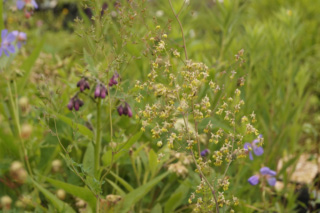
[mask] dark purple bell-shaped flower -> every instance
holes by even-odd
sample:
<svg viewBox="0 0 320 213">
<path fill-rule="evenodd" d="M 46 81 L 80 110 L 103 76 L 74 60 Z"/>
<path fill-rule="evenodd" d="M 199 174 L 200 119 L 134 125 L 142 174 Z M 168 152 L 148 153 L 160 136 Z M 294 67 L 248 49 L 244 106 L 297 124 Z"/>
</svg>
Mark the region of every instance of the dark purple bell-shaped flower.
<svg viewBox="0 0 320 213">
<path fill-rule="evenodd" d="M 74 108 L 77 112 L 82 105 L 83 107 L 83 101 L 79 99 L 76 99 L 74 103 Z"/>
<path fill-rule="evenodd" d="M 74 105 L 74 101 L 73 98 L 71 98 L 67 106 L 70 111 L 72 110 Z"/>
<path fill-rule="evenodd" d="M 121 116 L 122 115 L 127 115 L 128 117 L 132 117 L 133 115 L 130 105 L 127 103 L 126 102 L 124 106 L 121 106 L 123 105 L 118 106 L 117 110 L 119 115 Z"/>
<path fill-rule="evenodd" d="M 107 88 L 103 85 L 102 84 L 101 89 L 100 97 L 104 99 L 108 93 Z"/>
<path fill-rule="evenodd" d="M 74 98 L 71 98 L 67 106 L 70 111 L 73 109 L 76 109 L 74 110 L 79 111 L 80 107 L 82 107 L 84 103 L 82 103 L 84 102 L 76 97 L 72 97 Z"/>
<path fill-rule="evenodd" d="M 127 117 L 132 117 L 133 114 L 131 108 L 128 103 L 125 103 L 125 106 L 123 110 L 123 114 L 129 116 Z"/>
<path fill-rule="evenodd" d="M 105 95 L 108 95 L 108 91 L 106 87 L 104 85 L 100 84 L 99 83 L 96 87 L 94 95 L 95 95 L 95 98 L 99 97 L 103 99 L 107 96 Z"/>
<path fill-rule="evenodd" d="M 82 92 L 86 89 L 90 89 L 90 86 L 88 81 L 84 78 L 83 78 L 77 83 L 77 87 L 80 87 L 80 91 Z"/>
<path fill-rule="evenodd" d="M 122 105 L 121 105 L 119 106 L 118 106 L 117 110 L 119 115 L 121 116 L 124 112 L 123 113 L 124 109 Z"/>
<path fill-rule="evenodd" d="M 116 71 L 113 76 L 111 78 L 108 85 L 111 87 L 111 86 L 119 84 L 118 83 L 119 75 Z"/>
<path fill-rule="evenodd" d="M 95 92 L 94 94 L 95 98 L 100 97 L 101 90 L 101 86 L 99 83 L 96 87 Z"/>
</svg>

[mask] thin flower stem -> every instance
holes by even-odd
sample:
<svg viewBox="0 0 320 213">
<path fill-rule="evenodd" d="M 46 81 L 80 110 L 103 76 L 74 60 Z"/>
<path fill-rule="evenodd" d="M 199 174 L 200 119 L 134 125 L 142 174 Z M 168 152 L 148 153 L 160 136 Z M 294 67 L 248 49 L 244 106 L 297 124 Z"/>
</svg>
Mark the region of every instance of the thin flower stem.
<svg viewBox="0 0 320 213">
<path fill-rule="evenodd" d="M 216 205 L 215 204 L 216 209 L 216 213 L 219 213 L 219 208 L 217 198 L 216 199 L 216 194 L 214 188 L 210 183 L 203 173 L 200 166 L 198 165 L 193 152 L 191 148 L 191 154 L 194 161 L 196 165 L 196 166 L 200 173 L 202 177 L 205 181 L 209 187 L 211 191 L 213 197 Z"/>
<path fill-rule="evenodd" d="M 200 173 L 200 178 L 205 180 L 210 189 L 215 202 L 216 209 L 216 213 L 219 213 L 219 209 L 218 202 L 216 196 L 216 194 L 214 188 L 210 183 L 206 177 L 204 175 L 201 169 L 196 160 L 193 152 L 191 148 L 191 154 L 194 162 L 196 166 Z M 185 129 L 187 135 L 188 135 L 190 141 L 189 127 L 188 129 L 187 121 L 185 115 L 185 113 L 182 113 L 183 118 L 185 125 L 186 128 Z M 180 103 L 180 96 L 178 92 L 177 96 Z M 199 154 L 200 156 L 200 153 Z"/>
<path fill-rule="evenodd" d="M 183 46 L 185 55 L 185 59 L 188 60 L 188 56 L 187 51 L 185 39 L 183 28 L 183 27 L 180 20 L 179 21 L 179 16 L 181 11 L 180 10 L 179 14 L 176 14 L 172 5 L 172 4 L 171 0 L 168 0 L 172 11 L 176 19 L 179 24 L 182 36 L 183 42 Z"/>
<path fill-rule="evenodd" d="M 20 141 L 22 150 L 23 160 L 25 163 L 27 167 L 27 169 L 31 177 L 33 177 L 33 175 L 32 170 L 30 165 L 28 156 L 24 141 L 22 137 L 21 136 L 21 130 L 19 118 L 19 111 L 17 103 L 17 93 L 16 95 L 16 104 L 13 98 L 13 96 L 10 83 L 8 80 L 7 82 L 9 94 L 9 99 L 13 116 L 14 118 L 16 129 L 17 129 L 18 137 Z M 15 91 L 17 92 L 17 90 Z"/>
<path fill-rule="evenodd" d="M 234 123 L 233 133 L 233 137 L 232 146 L 231 155 L 233 154 L 235 139 L 235 134 L 236 130 L 235 129 L 236 127 Z M 234 159 L 231 159 L 227 166 L 223 175 L 223 178 L 222 179 L 225 177 L 228 170 L 233 160 Z M 236 123 L 235 120 L 235 113 L 233 113 L 233 118 L 235 123 Z"/>
<path fill-rule="evenodd" d="M 101 99 L 100 97 L 97 103 L 97 116 L 96 131 L 95 148 L 94 153 L 95 151 L 94 160 L 94 169 L 96 178 L 99 179 L 100 160 L 101 144 Z"/>
<path fill-rule="evenodd" d="M 65 147 L 63 145 L 60 139 L 57 129 L 56 121 L 54 117 L 53 119 L 55 128 L 55 133 L 54 133 L 57 138 L 60 145 L 63 150 L 68 157 L 70 158 L 69 154 Z M 86 184 L 86 182 L 76 169 L 73 164 L 70 164 L 72 169 L 79 178 L 81 179 L 84 184 L 88 186 L 89 190 L 96 196 L 95 192 L 94 191 L 90 186 Z"/>
</svg>

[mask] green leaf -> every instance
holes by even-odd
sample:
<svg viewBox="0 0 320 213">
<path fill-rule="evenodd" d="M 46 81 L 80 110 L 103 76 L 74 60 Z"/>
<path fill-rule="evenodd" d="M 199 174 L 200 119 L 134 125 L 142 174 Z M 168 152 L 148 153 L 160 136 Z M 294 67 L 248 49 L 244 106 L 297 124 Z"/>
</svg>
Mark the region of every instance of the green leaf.
<svg viewBox="0 0 320 213">
<path fill-rule="evenodd" d="M 122 197 L 126 195 L 126 194 L 117 184 L 110 180 L 107 180 L 108 183 L 119 193 Z"/>
<path fill-rule="evenodd" d="M 95 64 L 93 59 L 85 49 L 83 49 L 84 55 L 84 59 L 88 66 L 88 69 L 93 72 L 95 73 L 95 68 L 94 64 Z"/>
<path fill-rule="evenodd" d="M 162 208 L 160 203 L 159 203 L 155 205 L 151 211 L 151 213 L 162 213 Z"/>
<path fill-rule="evenodd" d="M 92 140 L 94 136 L 92 131 L 85 126 L 80 124 L 75 123 L 73 120 L 65 116 L 55 112 L 49 108 L 48 107 L 48 111 L 49 111 L 55 115 L 56 117 L 70 126 L 78 130 L 83 135 L 88 137 L 88 139 Z"/>
<path fill-rule="evenodd" d="M 174 212 L 174 210 L 182 204 L 186 196 L 188 195 L 189 187 L 187 186 L 188 180 L 185 180 L 184 182 L 179 185 L 179 186 L 175 191 L 170 197 L 167 201 L 165 205 L 165 211 L 163 212 L 167 213 Z"/>
<path fill-rule="evenodd" d="M 43 38 L 38 44 L 36 48 L 34 49 L 32 53 L 23 63 L 20 69 L 24 71 L 24 75 L 17 85 L 18 85 L 18 94 L 20 94 L 23 90 L 28 80 L 31 73 L 32 68 L 36 61 L 41 51 L 44 44 L 45 38 Z"/>
<path fill-rule="evenodd" d="M 83 162 L 83 166 L 85 171 L 92 176 L 94 176 L 94 147 L 92 143 L 89 143 L 87 147 L 87 149 L 84 156 Z"/>
<path fill-rule="evenodd" d="M 152 148 L 149 152 L 149 168 L 151 172 L 152 177 L 153 177 L 157 169 L 158 164 L 157 159 L 157 155 Z"/>
<path fill-rule="evenodd" d="M 168 171 L 160 175 L 147 183 L 130 192 L 130 193 L 125 196 L 122 202 L 119 206 L 119 212 L 127 213 L 134 204 L 136 203 L 149 193 L 152 188 L 157 184 L 165 177 L 170 173 Z"/>
<path fill-rule="evenodd" d="M 133 191 L 133 187 L 127 182 L 122 178 L 120 177 L 116 174 L 111 171 L 110 170 L 110 174 L 116 178 L 129 192 L 132 192 Z"/>
<path fill-rule="evenodd" d="M 0 30 L 1 32 L 4 28 L 3 12 L 3 2 L 5 1 L 1 1 L 0 4 Z"/>
<path fill-rule="evenodd" d="M 74 209 L 67 204 L 57 198 L 56 196 L 32 179 L 33 184 L 39 189 L 50 202 L 56 209 L 59 212 L 66 212 L 75 213 Z"/>
<path fill-rule="evenodd" d="M 114 153 L 113 159 L 114 163 L 116 161 L 122 156 L 127 153 L 126 151 L 130 149 L 133 144 L 142 136 L 143 132 L 141 131 L 134 135 L 124 144 L 118 149 L 121 150 L 121 151 L 115 154 Z M 105 166 L 110 166 L 111 162 L 112 155 L 112 151 L 110 150 L 106 152 L 105 152 L 102 158 L 102 160 Z"/>
<path fill-rule="evenodd" d="M 46 180 L 54 186 L 62 189 L 76 197 L 78 197 L 87 202 L 90 206 L 93 212 L 95 212 L 96 204 L 96 199 L 92 192 L 87 188 L 77 186 L 67 183 L 49 178 L 46 177 Z"/>
</svg>

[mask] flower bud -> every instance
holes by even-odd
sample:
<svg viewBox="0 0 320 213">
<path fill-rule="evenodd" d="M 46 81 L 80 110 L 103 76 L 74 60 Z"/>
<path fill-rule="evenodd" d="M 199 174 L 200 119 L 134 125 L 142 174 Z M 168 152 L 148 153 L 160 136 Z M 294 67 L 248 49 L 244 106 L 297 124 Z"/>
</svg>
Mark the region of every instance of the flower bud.
<svg viewBox="0 0 320 213">
<path fill-rule="evenodd" d="M 15 161 L 11 163 L 10 169 L 10 173 L 15 173 L 19 170 L 23 168 L 23 167 L 22 163 L 18 161 Z"/>
<path fill-rule="evenodd" d="M 83 103 L 84 104 L 82 100 L 78 99 L 77 98 L 74 102 L 74 108 L 77 112 L 82 105 L 83 107 Z"/>
<path fill-rule="evenodd" d="M 124 112 L 124 109 L 122 105 L 118 106 L 117 110 L 119 115 L 121 116 Z"/>
<path fill-rule="evenodd" d="M 53 161 L 52 162 L 51 166 L 52 164 L 52 170 L 55 174 L 56 173 L 60 171 L 61 171 L 62 165 L 62 164 L 61 160 L 57 159 Z"/>
<path fill-rule="evenodd" d="M 21 138 L 26 139 L 28 139 L 30 136 L 32 132 L 32 126 L 29 124 L 23 124 L 21 128 Z"/>
<path fill-rule="evenodd" d="M 209 149 L 203 149 L 205 150 L 201 151 L 201 156 L 203 157 L 207 156 L 210 152 Z"/>
<path fill-rule="evenodd" d="M 157 144 L 158 147 L 161 147 L 163 143 L 161 142 L 163 141 L 158 141 Z"/>
<path fill-rule="evenodd" d="M 70 111 L 73 109 L 74 103 L 73 98 L 71 99 L 70 100 L 67 106 Z"/>
<path fill-rule="evenodd" d="M 79 87 L 81 92 L 82 92 L 86 89 L 90 89 L 90 86 L 88 81 L 84 78 L 83 78 L 77 83 L 77 87 Z"/>
<path fill-rule="evenodd" d="M 59 189 L 58 191 L 57 189 L 56 195 L 60 200 L 64 200 L 66 197 L 66 193 L 63 189 Z"/>
<path fill-rule="evenodd" d="M 11 208 L 12 200 L 9 196 L 5 195 L 6 196 L 1 197 L 1 205 L 4 211 L 5 210 L 10 210 Z"/>
<path fill-rule="evenodd" d="M 22 112 L 27 112 L 29 108 L 29 102 L 28 98 L 24 96 L 25 97 L 21 97 L 19 100 L 19 105 L 21 109 Z"/>
<path fill-rule="evenodd" d="M 125 103 L 125 106 L 123 110 L 123 114 L 129 116 L 127 117 L 132 117 L 133 114 L 131 108 L 128 103 Z"/>
<path fill-rule="evenodd" d="M 106 87 L 102 85 L 101 87 L 101 91 L 100 96 L 103 100 L 104 99 L 108 93 L 107 88 Z"/>
<path fill-rule="evenodd" d="M 21 185 L 25 183 L 27 179 L 28 175 L 27 171 L 24 169 L 20 169 L 17 173 L 17 178 L 15 179 L 17 183 Z"/>
<path fill-rule="evenodd" d="M 111 87 L 111 86 L 119 84 L 118 83 L 118 81 L 119 75 L 116 71 L 110 80 L 108 85 Z"/>
<path fill-rule="evenodd" d="M 95 98 L 100 97 L 101 90 L 100 85 L 99 83 L 96 87 L 95 92 L 94 94 Z"/>
</svg>

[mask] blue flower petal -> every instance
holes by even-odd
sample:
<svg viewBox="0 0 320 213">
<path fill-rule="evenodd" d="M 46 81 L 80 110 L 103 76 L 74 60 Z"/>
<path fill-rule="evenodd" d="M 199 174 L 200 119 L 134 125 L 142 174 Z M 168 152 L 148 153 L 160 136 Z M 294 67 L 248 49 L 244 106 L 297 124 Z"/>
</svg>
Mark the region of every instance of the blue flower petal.
<svg viewBox="0 0 320 213">
<path fill-rule="evenodd" d="M 260 179 L 259 175 L 253 175 L 255 176 L 251 176 L 248 180 L 248 182 L 252 185 L 257 185 L 259 182 L 259 177 Z"/>
<path fill-rule="evenodd" d="M 267 178 L 267 181 L 270 186 L 275 186 L 276 182 L 276 178 L 274 177 L 271 177 Z"/>
<path fill-rule="evenodd" d="M 253 151 L 256 156 L 261 156 L 264 152 L 263 148 L 261 147 L 255 147 L 254 146 Z"/>
</svg>

